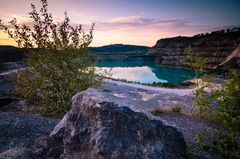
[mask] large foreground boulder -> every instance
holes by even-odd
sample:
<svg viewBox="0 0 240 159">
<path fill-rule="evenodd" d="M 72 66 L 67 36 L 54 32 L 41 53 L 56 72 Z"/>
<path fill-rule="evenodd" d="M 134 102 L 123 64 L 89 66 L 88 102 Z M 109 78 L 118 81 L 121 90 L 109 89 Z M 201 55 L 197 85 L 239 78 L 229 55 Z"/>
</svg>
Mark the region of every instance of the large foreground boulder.
<svg viewBox="0 0 240 159">
<path fill-rule="evenodd" d="M 182 133 L 175 128 L 169 125 L 159 118 L 143 112 L 137 112 L 132 110 L 127 107 L 120 107 L 99 97 L 94 96 L 88 93 L 85 92 L 76 94 L 73 98 L 72 108 L 64 117 L 59 124 L 55 127 L 50 136 L 52 141 L 50 143 L 50 149 L 47 156 L 62 157 L 59 158 L 76 159 L 181 159 L 185 158 L 186 150 L 186 145 Z"/>
</svg>

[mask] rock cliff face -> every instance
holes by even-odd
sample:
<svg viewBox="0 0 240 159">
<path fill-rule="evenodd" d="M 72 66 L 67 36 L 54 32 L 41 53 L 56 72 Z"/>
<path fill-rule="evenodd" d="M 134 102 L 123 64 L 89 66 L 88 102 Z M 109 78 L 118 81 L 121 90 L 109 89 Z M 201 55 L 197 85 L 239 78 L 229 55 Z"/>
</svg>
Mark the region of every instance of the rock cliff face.
<svg viewBox="0 0 240 159">
<path fill-rule="evenodd" d="M 231 32 L 214 32 L 210 34 L 206 34 L 196 35 L 192 37 L 180 37 L 182 36 L 172 38 L 162 39 L 157 41 L 156 45 L 151 48 L 149 52 L 151 54 L 155 54 L 157 57 L 158 64 L 163 65 L 180 66 L 184 65 L 180 62 L 185 56 L 184 49 L 190 45 L 195 52 L 199 52 L 200 56 L 207 60 L 207 64 L 204 67 L 208 69 L 212 69 L 220 64 L 225 61 L 225 60 L 237 47 L 240 42 L 240 30 L 236 30 Z"/>
<path fill-rule="evenodd" d="M 133 111 L 127 107 L 120 107 L 102 98 L 98 97 L 82 91 L 73 97 L 72 108 L 64 117 L 60 123 L 56 126 L 50 136 L 52 138 L 50 154 L 57 154 L 53 151 L 57 151 L 63 147 L 64 151 L 62 153 L 60 158 L 83 159 L 126 159 L 124 158 L 133 159 L 181 159 L 185 158 L 186 146 L 182 133 L 175 128 L 169 125 L 159 118 L 153 116 L 142 112 L 137 112 Z"/>
<path fill-rule="evenodd" d="M 224 60 L 221 64 L 216 67 L 215 67 L 213 71 L 218 74 L 224 73 L 225 72 L 230 69 L 233 69 L 238 70 L 239 74 L 240 72 L 240 43 L 237 48 Z"/>
</svg>

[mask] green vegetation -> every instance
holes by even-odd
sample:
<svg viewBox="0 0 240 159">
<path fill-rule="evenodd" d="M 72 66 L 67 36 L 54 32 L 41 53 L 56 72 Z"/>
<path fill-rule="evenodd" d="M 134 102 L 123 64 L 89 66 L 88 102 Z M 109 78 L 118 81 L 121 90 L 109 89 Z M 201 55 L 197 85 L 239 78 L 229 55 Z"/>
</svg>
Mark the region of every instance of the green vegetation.
<svg viewBox="0 0 240 159">
<path fill-rule="evenodd" d="M 240 27 L 236 27 L 234 28 L 228 28 L 224 30 L 225 29 L 220 30 L 216 30 L 211 32 L 208 32 L 197 34 L 191 37 L 183 36 L 179 36 L 171 38 L 159 39 L 162 40 L 163 40 L 168 43 L 173 42 L 178 42 L 185 41 L 189 42 L 193 40 L 204 38 L 211 38 L 211 42 L 213 40 L 219 40 L 219 38 L 228 39 L 238 39 L 238 38 L 240 34 Z M 161 47 L 165 48 L 167 48 L 170 46 L 166 45 Z"/>
<path fill-rule="evenodd" d="M 181 107 L 178 105 L 176 105 L 172 107 L 171 110 L 172 112 L 177 113 L 181 113 Z"/>
<path fill-rule="evenodd" d="M 196 85 L 192 82 L 190 81 L 186 81 L 184 82 L 183 82 L 179 84 L 170 83 L 168 82 L 164 83 L 158 82 L 153 82 L 152 84 L 148 84 L 146 85 L 157 87 L 173 88 L 186 88 Z"/>
<path fill-rule="evenodd" d="M 230 76 L 228 80 L 223 83 L 221 89 L 218 89 L 212 92 L 212 99 L 218 101 L 219 105 L 216 109 L 213 110 L 213 113 L 215 113 L 223 125 L 227 133 L 223 133 L 219 131 L 215 130 L 213 134 L 217 137 L 216 138 L 211 145 L 205 145 L 205 147 L 219 154 L 224 158 L 229 159 L 235 159 L 239 158 L 240 154 L 240 76 L 234 71 L 233 71 Z"/>
<path fill-rule="evenodd" d="M 202 76 L 205 71 L 203 67 L 206 63 L 206 62 L 207 61 L 200 57 L 200 56 L 198 52 L 194 52 L 191 46 L 187 47 L 184 51 L 187 55 L 185 57 L 181 62 L 185 65 L 189 66 L 191 68 L 195 71 L 195 77 L 198 78 Z"/>
<path fill-rule="evenodd" d="M 193 103 L 196 107 L 197 105 L 198 111 L 200 114 L 204 113 L 204 109 L 209 109 L 208 104 L 207 102 L 209 101 L 208 97 L 208 93 L 205 90 L 206 87 L 209 87 L 209 82 L 203 82 L 205 81 L 201 80 L 204 79 L 204 75 L 205 71 L 203 67 L 206 62 L 203 58 L 200 57 L 198 52 L 194 52 L 191 47 L 190 45 L 189 47 L 185 49 L 186 56 L 181 62 L 186 65 L 195 70 L 195 80 L 197 87 L 194 91 L 195 96 L 193 102 Z M 202 79 L 201 79 L 200 79 L 201 76 Z"/>
<path fill-rule="evenodd" d="M 214 31 L 210 32 L 203 33 L 195 35 L 193 36 L 196 37 L 209 36 L 213 35 L 217 35 L 222 36 L 220 35 L 226 34 L 240 32 L 240 27 L 233 27 L 235 28 L 230 28 L 219 30 Z"/>
<path fill-rule="evenodd" d="M 209 105 L 206 107 L 213 107 L 205 112 L 215 118 L 214 120 L 218 122 L 224 128 L 224 132 L 216 130 L 213 131 L 213 134 L 215 137 L 211 144 L 205 144 L 203 141 L 205 136 L 199 135 L 198 138 L 204 149 L 212 151 L 218 154 L 225 159 L 235 159 L 239 158 L 240 154 L 240 97 L 240 77 L 238 73 L 234 71 L 230 73 L 229 79 L 224 82 L 219 89 L 213 89 L 211 94 L 208 97 L 209 99 L 218 103 L 218 106 L 214 109 L 212 103 L 208 102 Z"/>
<path fill-rule="evenodd" d="M 164 112 L 162 107 L 161 106 L 157 106 L 152 113 L 154 115 L 160 115 L 164 113 L 162 112 Z"/>
<path fill-rule="evenodd" d="M 158 82 L 154 82 L 150 84 L 147 85 L 154 86 L 162 87 L 171 88 L 175 88 L 179 86 L 178 84 L 170 83 L 168 82 L 164 83 Z"/>
<path fill-rule="evenodd" d="M 197 84 L 196 90 L 194 92 L 195 96 L 193 101 L 194 105 L 198 107 L 198 112 L 201 116 L 213 120 L 217 121 L 223 127 L 225 131 L 214 130 L 213 134 L 216 138 L 209 144 L 201 143 L 205 150 L 210 150 L 218 154 L 225 159 L 235 159 L 239 158 L 240 154 L 240 76 L 238 71 L 230 71 L 230 76 L 218 87 L 211 83 L 211 78 L 209 75 L 201 76 L 204 72 L 203 67 L 204 61 L 196 54 L 189 47 L 186 51 L 188 55 L 185 60 L 185 65 L 186 64 L 196 70 L 197 80 L 196 82 Z M 203 140 L 204 136 L 200 135 L 199 140 Z M 201 79 L 198 78 L 201 77 Z"/>
<path fill-rule="evenodd" d="M 78 92 L 97 85 L 101 83 L 102 76 L 96 76 L 94 64 L 90 59 L 88 54 L 87 49 L 92 40 L 93 25 L 88 34 L 84 32 L 81 25 L 74 27 L 70 25 L 70 20 L 65 12 L 65 17 L 61 24 L 54 24 L 52 15 L 48 11 L 48 4 L 47 0 L 41 0 L 42 6 L 39 13 L 36 9 L 35 5 L 31 4 L 32 10 L 29 14 L 34 23 L 33 28 L 24 24 L 21 25 L 17 23 L 17 18 L 10 21 L 11 28 L 6 26 L 0 20 L 0 29 L 9 34 L 9 36 L 15 40 L 20 48 L 29 51 L 26 60 L 27 68 L 24 73 L 20 74 L 16 82 L 16 85 L 13 91 L 14 94 L 27 100 L 33 101 L 38 106 L 33 110 L 43 114 L 57 116 L 62 116 L 70 109 L 72 96 Z"/>
</svg>

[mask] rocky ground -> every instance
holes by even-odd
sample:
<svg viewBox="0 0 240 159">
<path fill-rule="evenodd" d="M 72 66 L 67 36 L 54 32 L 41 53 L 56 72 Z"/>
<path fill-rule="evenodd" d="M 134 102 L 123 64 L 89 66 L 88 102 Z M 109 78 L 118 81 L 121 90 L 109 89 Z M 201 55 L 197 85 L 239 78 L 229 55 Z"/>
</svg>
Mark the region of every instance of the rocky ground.
<svg viewBox="0 0 240 159">
<path fill-rule="evenodd" d="M 41 148 L 46 147 L 47 141 L 48 136 L 59 121 L 58 119 L 49 118 L 38 115 L 31 114 L 23 112 L 23 111 L 17 108 L 22 108 L 22 103 L 15 101 L 12 104 L 2 103 L 3 100 L 1 98 L 0 113 L 0 159 L 41 159 L 40 154 L 43 149 Z"/>
<path fill-rule="evenodd" d="M 190 159 L 220 159 L 220 157 L 213 154 L 214 153 L 204 151 L 198 142 L 197 135 L 201 135 L 205 137 L 205 143 L 209 143 L 213 138 L 212 131 L 214 129 L 222 130 L 221 129 L 218 125 L 212 124 L 196 116 L 185 115 L 183 114 L 179 114 L 168 112 L 163 112 L 163 113 L 159 115 L 159 116 L 170 124 L 171 124 L 180 129 L 183 134 L 183 135 L 188 146 L 188 151 Z"/>
<path fill-rule="evenodd" d="M 47 145 L 48 138 L 53 129 L 59 121 L 59 119 L 48 118 L 40 115 L 29 114 L 24 112 L 22 112 L 27 110 L 26 106 L 23 106 L 23 103 L 15 100 L 10 104 L 6 103 L 11 101 L 5 101 L 5 106 L 1 105 L 0 110 L 0 159 L 7 159 L 24 158 L 29 159 L 36 158 L 38 159 L 45 158 L 40 155 L 44 150 Z M 208 137 L 209 142 L 211 138 L 211 131 L 213 128 L 217 128 L 217 126 L 211 124 L 195 116 L 191 116 L 182 114 L 178 114 L 169 112 L 164 112 L 158 116 L 167 123 L 179 129 L 183 134 L 185 140 L 188 146 L 188 152 L 190 156 L 190 159 L 213 159 L 217 157 L 210 153 L 204 152 L 200 147 L 197 142 L 196 135 L 201 133 Z"/>
<path fill-rule="evenodd" d="M 195 116 L 190 115 L 191 111 L 192 89 L 179 89 L 159 88 L 115 81 L 110 80 L 106 80 L 102 86 L 96 89 L 89 89 L 86 91 L 122 106 L 127 106 L 134 110 L 140 111 L 142 110 L 150 112 L 159 106 L 163 108 L 164 112 L 159 116 L 168 123 L 180 129 L 188 146 L 188 150 L 191 159 L 210 159 L 219 158 L 209 153 L 205 152 L 198 146 L 196 137 L 198 133 L 208 137 L 209 142 L 211 139 L 211 130 L 218 127 L 203 120 Z M 17 100 L 1 100 L 0 105 L 0 159 L 27 158 L 42 158 L 38 155 L 43 151 L 42 147 L 46 144 L 46 139 L 57 124 L 60 119 L 56 119 L 25 113 L 27 112 L 28 106 Z M 178 114 L 170 112 L 171 108 L 177 105 L 181 108 L 181 113 Z"/>
<path fill-rule="evenodd" d="M 193 111 L 196 111 L 196 109 L 191 109 L 192 101 L 193 93 L 192 95 L 193 88 L 181 89 L 166 88 L 158 87 L 153 87 L 139 84 L 129 83 L 107 79 L 102 86 L 97 89 L 89 89 L 88 91 L 96 95 L 112 101 L 121 106 L 127 106 L 133 109 L 139 110 L 152 111 L 156 108 L 160 107 L 164 110 L 171 110 L 175 106 L 180 107 L 183 114 L 189 114 Z"/>
</svg>

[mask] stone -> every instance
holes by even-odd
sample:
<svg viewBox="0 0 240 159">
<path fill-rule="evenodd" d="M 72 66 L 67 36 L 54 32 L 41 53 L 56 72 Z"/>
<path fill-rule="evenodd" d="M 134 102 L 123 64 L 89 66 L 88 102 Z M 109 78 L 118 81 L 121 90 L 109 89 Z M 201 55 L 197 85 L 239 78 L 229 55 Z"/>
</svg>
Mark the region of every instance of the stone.
<svg viewBox="0 0 240 159">
<path fill-rule="evenodd" d="M 0 74 L 0 81 L 6 81 L 4 82 L 9 81 L 15 81 L 18 76 L 23 73 L 27 73 L 31 70 L 25 68 L 21 68 L 19 69 L 11 70 L 7 72 L 1 73 Z"/>
<path fill-rule="evenodd" d="M 165 121 L 146 112 L 136 112 L 127 107 L 121 107 L 111 102 L 99 97 L 97 97 L 86 92 L 82 92 L 77 94 L 73 97 L 71 110 L 66 114 L 59 124 L 55 127 L 50 136 L 51 141 L 49 147 L 51 147 L 51 152 L 48 157 L 52 157 L 51 154 L 56 154 L 52 151 L 55 147 L 55 152 L 59 153 L 62 147 L 59 145 L 63 145 L 63 149 L 60 158 L 69 159 L 126 159 L 183 159 L 186 155 L 186 144 L 182 134 L 179 130 L 168 124 Z"/>
<path fill-rule="evenodd" d="M 28 114 L 23 112 L 0 112 L 0 159 L 45 159 L 44 155 L 47 148 L 49 135 L 53 129 L 59 121 L 59 120 L 46 117 L 39 115 Z"/>
<path fill-rule="evenodd" d="M 15 82 L 18 76 L 22 74 L 30 73 L 30 70 L 26 68 L 18 68 L 20 69 L 10 70 L 6 72 L 0 73 L 0 96 L 10 96 L 11 94 L 11 90 L 15 84 Z"/>
<path fill-rule="evenodd" d="M 0 112 L 4 112 L 15 111 L 25 112 L 27 113 L 31 112 L 31 110 L 35 108 L 36 110 L 36 107 L 32 102 L 28 101 L 22 100 L 19 98 L 17 98 L 9 96 L 2 96 L 4 97 L 0 97 Z"/>
</svg>

